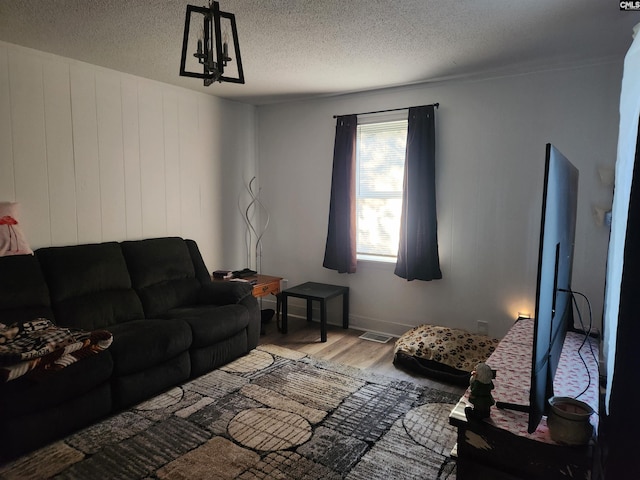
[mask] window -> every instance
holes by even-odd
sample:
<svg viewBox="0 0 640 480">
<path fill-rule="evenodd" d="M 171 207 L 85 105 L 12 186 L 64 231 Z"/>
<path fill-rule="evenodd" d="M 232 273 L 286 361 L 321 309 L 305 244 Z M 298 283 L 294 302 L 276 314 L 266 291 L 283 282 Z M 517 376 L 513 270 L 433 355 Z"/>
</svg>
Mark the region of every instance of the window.
<svg viewBox="0 0 640 480">
<path fill-rule="evenodd" d="M 406 140 L 407 134 L 407 120 L 379 121 L 375 123 L 360 123 L 357 128 L 356 166 L 357 174 L 356 180 L 357 256 L 358 260 L 367 260 L 395 262 L 398 250 L 402 202 Z"/>
</svg>

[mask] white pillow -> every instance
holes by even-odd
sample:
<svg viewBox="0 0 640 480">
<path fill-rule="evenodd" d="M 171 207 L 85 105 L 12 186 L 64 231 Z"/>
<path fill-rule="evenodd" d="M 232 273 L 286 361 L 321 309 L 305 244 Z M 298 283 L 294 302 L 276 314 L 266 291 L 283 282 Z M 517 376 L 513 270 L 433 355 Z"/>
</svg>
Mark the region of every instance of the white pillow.
<svg viewBox="0 0 640 480">
<path fill-rule="evenodd" d="M 18 208 L 19 204 L 10 202 L 0 202 L 0 256 L 27 254 L 33 254 L 32 250 L 29 246 L 24 236 L 18 220 Z"/>
</svg>

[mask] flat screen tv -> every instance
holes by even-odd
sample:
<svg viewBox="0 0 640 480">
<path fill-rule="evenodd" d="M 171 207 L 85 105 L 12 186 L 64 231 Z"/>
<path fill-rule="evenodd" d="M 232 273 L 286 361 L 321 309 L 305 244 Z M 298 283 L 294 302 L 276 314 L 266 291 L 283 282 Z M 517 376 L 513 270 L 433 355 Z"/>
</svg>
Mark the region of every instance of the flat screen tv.
<svg viewBox="0 0 640 480">
<path fill-rule="evenodd" d="M 546 150 L 537 279 L 529 406 L 521 406 L 503 403 L 496 405 L 500 408 L 509 408 L 528 411 L 528 430 L 530 434 L 535 431 L 541 419 L 548 411 L 548 399 L 553 396 L 553 382 L 567 330 L 573 327 L 573 313 L 571 291 L 571 283 L 576 223 L 578 183 L 578 171 L 561 152 L 550 144 L 546 144 Z"/>
<path fill-rule="evenodd" d="M 561 152 L 550 144 L 546 144 L 545 176 L 542 209 L 535 312 L 528 430 L 531 434 L 537 427 L 542 417 L 548 410 L 548 399 L 553 396 L 553 382 L 567 330 L 573 327 L 573 313 L 571 292 L 571 283 L 575 237 L 578 187 L 578 171 Z"/>
</svg>

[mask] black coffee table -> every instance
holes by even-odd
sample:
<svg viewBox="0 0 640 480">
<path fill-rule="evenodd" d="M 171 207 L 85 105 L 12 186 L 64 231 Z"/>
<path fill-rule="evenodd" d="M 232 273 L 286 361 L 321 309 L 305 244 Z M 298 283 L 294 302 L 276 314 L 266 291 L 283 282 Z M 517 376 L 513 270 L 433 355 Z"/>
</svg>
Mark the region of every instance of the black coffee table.
<svg viewBox="0 0 640 480">
<path fill-rule="evenodd" d="M 321 321 L 321 342 L 327 342 L 326 300 L 342 295 L 343 305 L 343 328 L 347 329 L 349 321 L 348 313 L 349 309 L 349 287 L 312 282 L 307 282 L 285 290 L 281 291 L 282 301 L 282 333 L 287 333 L 288 329 L 288 297 L 294 297 L 306 299 L 307 303 L 307 321 L 312 321 L 312 301 L 320 301 Z"/>
</svg>

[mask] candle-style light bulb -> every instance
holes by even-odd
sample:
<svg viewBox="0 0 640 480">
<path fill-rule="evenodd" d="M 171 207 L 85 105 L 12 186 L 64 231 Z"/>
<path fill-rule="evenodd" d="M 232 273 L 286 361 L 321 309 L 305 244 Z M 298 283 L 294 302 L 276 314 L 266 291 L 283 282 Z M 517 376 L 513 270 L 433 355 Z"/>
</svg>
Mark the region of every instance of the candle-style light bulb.
<svg viewBox="0 0 640 480">
<path fill-rule="evenodd" d="M 204 63 L 205 54 L 203 54 L 203 44 L 204 30 L 205 29 L 201 28 L 198 36 L 197 43 L 197 52 L 192 55 L 197 58 L 199 63 L 202 64 Z"/>
<path fill-rule="evenodd" d="M 232 60 L 231 59 L 228 55 L 228 32 L 226 29 L 223 34 L 223 62 L 224 66 L 226 66 L 228 61 Z"/>
</svg>

